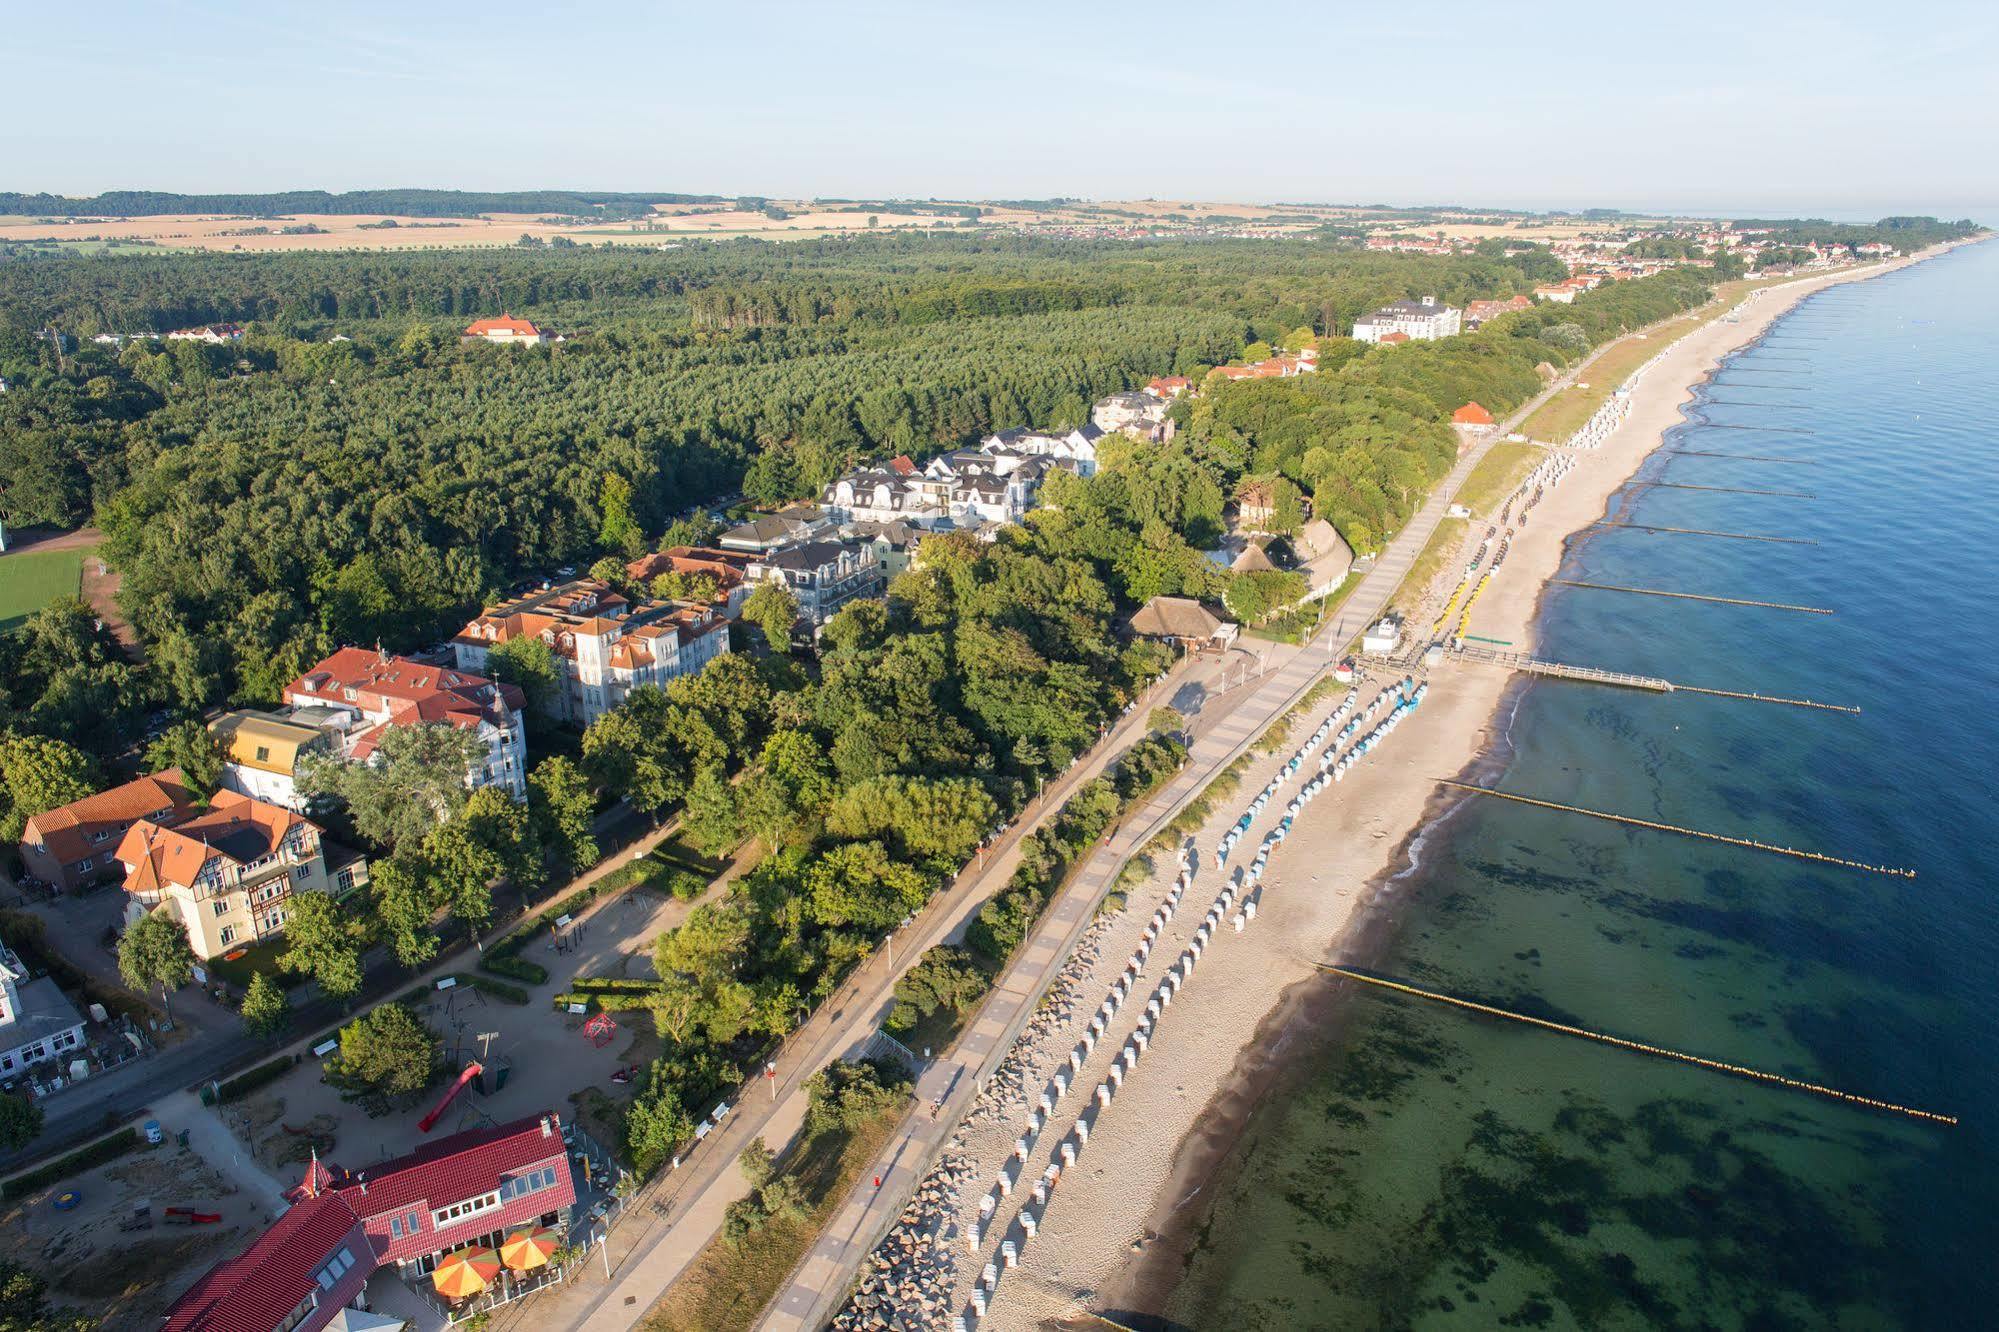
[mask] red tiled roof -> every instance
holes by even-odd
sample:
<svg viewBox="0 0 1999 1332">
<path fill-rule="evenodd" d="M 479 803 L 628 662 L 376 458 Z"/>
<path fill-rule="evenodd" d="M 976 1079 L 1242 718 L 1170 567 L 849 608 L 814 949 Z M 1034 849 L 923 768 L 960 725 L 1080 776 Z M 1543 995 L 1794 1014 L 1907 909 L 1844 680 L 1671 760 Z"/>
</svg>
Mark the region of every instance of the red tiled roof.
<svg viewBox="0 0 1999 1332">
<path fill-rule="evenodd" d="M 1490 412 L 1474 401 L 1466 404 L 1453 413 L 1453 423 L 1460 425 L 1490 425 L 1495 422 Z"/>
<path fill-rule="evenodd" d="M 217 1263 L 171 1306 L 162 1332 L 272 1332 L 317 1286 L 314 1273 L 345 1242 L 351 1243 L 358 1266 L 371 1264 L 358 1216 L 340 1195 L 324 1193 L 302 1199 L 252 1242 L 240 1256 Z"/>
<path fill-rule="evenodd" d="M 185 787 L 180 769 L 173 768 L 141 778 L 33 816 L 26 822 L 22 842 L 46 845 L 49 855 L 64 865 L 101 853 L 93 849 L 92 834 L 124 830 L 140 819 L 156 815 L 161 824 L 176 822 L 193 808 L 192 795 Z"/>
<path fill-rule="evenodd" d="M 495 333 L 507 333 L 516 336 L 538 336 L 542 330 L 528 320 L 514 318 L 507 313 L 496 319 L 479 319 L 469 325 L 465 331 L 465 336 L 488 336 Z"/>
<path fill-rule="evenodd" d="M 503 723 L 505 711 L 524 707 L 524 697 L 515 685 L 497 685 L 484 677 L 446 667 L 435 666 L 358 647 L 342 648 L 285 687 L 286 703 L 317 702 L 357 708 L 373 720 L 399 726 L 441 721 L 458 726 L 475 726 L 481 718 Z"/>
<path fill-rule="evenodd" d="M 889 461 L 888 467 L 899 475 L 906 476 L 912 475 L 918 470 L 915 463 L 906 455 L 898 455 Z"/>
<path fill-rule="evenodd" d="M 191 885 L 209 859 L 218 857 L 241 866 L 276 851 L 294 827 L 302 826 L 318 831 L 318 826 L 287 809 L 226 790 L 217 792 L 209 812 L 169 828 L 142 820 L 127 831 L 117 848 L 116 858 L 132 868 L 124 885 L 128 892 L 156 892 L 166 885 Z"/>
<path fill-rule="evenodd" d="M 575 1201 L 574 1184 L 568 1168 L 560 1118 L 554 1113 L 485 1129 L 468 1130 L 426 1145 L 411 1153 L 341 1179 L 335 1190 L 369 1226 L 371 1242 L 379 1245 L 377 1261 L 393 1261 L 433 1251 L 459 1239 L 453 1226 L 440 1233 L 429 1213 L 497 1190 L 503 1178 L 518 1176 L 541 1164 L 560 1163 L 555 1188 L 528 1194 L 461 1222 L 473 1236 L 567 1207 Z M 387 1233 L 387 1220 L 411 1211 L 421 1212 L 419 1233 L 398 1238 Z"/>
</svg>

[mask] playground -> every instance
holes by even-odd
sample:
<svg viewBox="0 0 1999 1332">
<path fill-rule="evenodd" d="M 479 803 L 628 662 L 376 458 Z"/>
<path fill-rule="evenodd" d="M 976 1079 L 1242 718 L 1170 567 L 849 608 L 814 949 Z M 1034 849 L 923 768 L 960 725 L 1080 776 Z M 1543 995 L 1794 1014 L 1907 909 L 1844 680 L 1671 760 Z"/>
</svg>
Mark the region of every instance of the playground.
<svg viewBox="0 0 1999 1332">
<path fill-rule="evenodd" d="M 81 1173 L 0 1206 L 0 1258 L 27 1267 L 47 1279 L 51 1298 L 100 1320 L 101 1332 L 135 1332 L 158 1327 L 170 1303 L 215 1261 L 238 1249 L 270 1219 L 262 1200 L 228 1182 L 198 1154 L 169 1139 L 163 1144 Z"/>
<path fill-rule="evenodd" d="M 412 1010 L 441 1039 L 443 1075 L 410 1103 L 344 1099 L 340 1090 L 321 1081 L 322 1059 L 309 1052 L 296 1068 L 242 1101 L 218 1106 L 215 1113 L 262 1167 L 285 1180 L 295 1179 L 313 1152 L 352 1171 L 450 1134 L 554 1110 L 598 1142 L 616 1148 L 621 1107 L 632 1094 L 634 1075 L 660 1052 L 651 1019 L 643 1010 L 593 1015 L 557 1011 L 552 1000 L 580 977 L 650 978 L 652 941 L 682 920 L 694 903 L 628 889 L 568 925 L 534 940 L 519 956 L 547 968 L 549 979 L 540 986 L 508 981 L 527 993 L 527 1003 L 517 1004 L 463 982 L 426 990 Z M 600 1159 L 591 1163 L 593 1178 L 612 1162 Z"/>
</svg>

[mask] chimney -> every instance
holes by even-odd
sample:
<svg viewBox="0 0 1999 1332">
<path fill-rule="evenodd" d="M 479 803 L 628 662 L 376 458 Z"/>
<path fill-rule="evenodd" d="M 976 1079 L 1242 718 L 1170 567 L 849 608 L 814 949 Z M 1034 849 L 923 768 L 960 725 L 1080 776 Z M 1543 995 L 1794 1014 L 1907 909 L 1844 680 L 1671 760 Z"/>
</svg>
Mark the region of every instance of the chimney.
<svg viewBox="0 0 1999 1332">
<path fill-rule="evenodd" d="M 540 1119 L 540 1127 L 542 1136 L 545 1138 L 552 1136 L 551 1124 L 549 1116 L 545 1114 Z"/>
</svg>

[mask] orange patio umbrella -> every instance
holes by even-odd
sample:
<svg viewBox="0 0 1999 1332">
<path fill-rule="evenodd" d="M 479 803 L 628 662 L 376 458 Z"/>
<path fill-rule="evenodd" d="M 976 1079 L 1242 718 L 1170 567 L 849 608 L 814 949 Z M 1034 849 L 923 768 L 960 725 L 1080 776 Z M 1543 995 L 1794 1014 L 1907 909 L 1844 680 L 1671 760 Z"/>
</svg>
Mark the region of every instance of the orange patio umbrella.
<svg viewBox="0 0 1999 1332">
<path fill-rule="evenodd" d="M 432 1274 L 434 1288 L 449 1299 L 469 1298 L 484 1291 L 500 1270 L 500 1261 L 491 1249 L 472 1247 L 450 1255 L 440 1262 Z"/>
<path fill-rule="evenodd" d="M 553 1229 L 536 1226 L 519 1230 L 507 1235 L 499 1249 L 500 1257 L 506 1266 L 518 1272 L 526 1272 L 547 1265 L 559 1245 L 559 1237 Z"/>
</svg>

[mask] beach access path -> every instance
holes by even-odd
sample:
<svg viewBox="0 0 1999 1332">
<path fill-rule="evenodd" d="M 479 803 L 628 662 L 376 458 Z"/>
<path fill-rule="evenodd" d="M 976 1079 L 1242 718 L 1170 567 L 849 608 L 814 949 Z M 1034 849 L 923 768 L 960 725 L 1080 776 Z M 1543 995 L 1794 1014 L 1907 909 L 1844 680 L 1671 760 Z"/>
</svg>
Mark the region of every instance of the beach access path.
<svg viewBox="0 0 1999 1332">
<path fill-rule="evenodd" d="M 1054 815 L 1078 786 L 1101 773 L 1111 760 L 1148 732 L 1149 713 L 1206 664 L 1187 659 L 1151 686 L 1088 753 L 1045 788 L 981 856 L 857 968 L 836 994 L 824 1002 L 772 1057 L 772 1073 L 750 1089 L 681 1164 L 634 1200 L 634 1214 L 609 1237 L 609 1282 L 568 1283 L 562 1291 L 494 1321 L 502 1330 L 527 1322 L 619 1332 L 643 1318 L 656 1299 L 719 1231 L 728 1205 L 749 1191 L 735 1163 L 744 1148 L 759 1137 L 779 1151 L 802 1127 L 808 1102 L 806 1084 L 814 1073 L 870 1040 L 892 1004 L 895 981 L 929 948 L 956 937 L 984 903 L 1008 883 L 1020 859 L 1020 842 Z"/>
<path fill-rule="evenodd" d="M 862 1261 L 895 1221 L 999 1059 L 1013 1043 L 1129 857 L 1144 845 L 1303 695 L 1331 665 L 1341 648 L 1384 610 L 1443 519 L 1455 494 L 1492 445 L 1587 366 L 1587 360 L 1571 368 L 1466 451 L 1348 595 L 1326 635 L 1306 647 L 1273 649 L 1276 671 L 1195 744 L 1182 771 L 1145 805 L 1133 812 L 1085 861 L 1047 908 L 955 1046 L 923 1070 L 917 1081 L 915 1104 L 896 1134 L 859 1180 L 757 1325 L 772 1332 L 796 1332 L 821 1326 L 845 1299 Z M 934 1115 L 929 1107 L 941 1097 L 943 1109 Z"/>
</svg>

